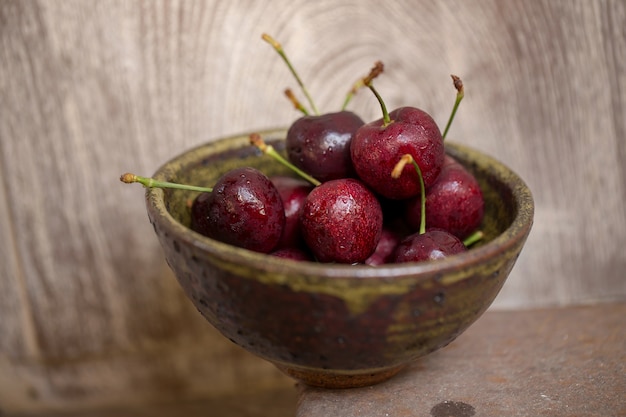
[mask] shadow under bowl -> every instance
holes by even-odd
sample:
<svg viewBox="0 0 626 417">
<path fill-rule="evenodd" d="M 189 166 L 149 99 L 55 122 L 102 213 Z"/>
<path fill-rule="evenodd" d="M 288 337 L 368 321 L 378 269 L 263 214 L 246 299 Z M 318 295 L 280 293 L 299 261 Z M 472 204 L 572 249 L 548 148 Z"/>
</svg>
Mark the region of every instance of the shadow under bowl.
<svg viewBox="0 0 626 417">
<path fill-rule="evenodd" d="M 165 258 L 188 297 L 203 316 L 227 338 L 252 353 L 271 362 L 288 375 L 306 384 L 329 388 L 344 388 L 371 385 L 387 380 L 413 361 L 450 343 L 482 315 L 497 296 L 516 261 L 531 229 L 534 211 L 533 197 L 526 184 L 511 170 L 496 160 L 468 147 L 446 141 L 446 151 L 458 160 L 476 176 L 485 196 L 484 239 L 469 251 L 437 262 L 390 264 L 376 267 L 291 261 L 238 248 L 203 236 L 190 229 L 189 203 L 197 193 L 179 190 L 147 189 L 146 194 L 148 215 L 163 249 Z M 153 175 L 157 180 L 212 186 L 220 175 L 233 168 L 245 166 L 256 167 L 269 176 L 288 173 L 285 168 L 250 145 L 247 135 L 224 138 L 190 150 L 167 162 Z M 284 150 L 285 129 L 261 132 L 261 136 L 278 150 Z"/>
</svg>

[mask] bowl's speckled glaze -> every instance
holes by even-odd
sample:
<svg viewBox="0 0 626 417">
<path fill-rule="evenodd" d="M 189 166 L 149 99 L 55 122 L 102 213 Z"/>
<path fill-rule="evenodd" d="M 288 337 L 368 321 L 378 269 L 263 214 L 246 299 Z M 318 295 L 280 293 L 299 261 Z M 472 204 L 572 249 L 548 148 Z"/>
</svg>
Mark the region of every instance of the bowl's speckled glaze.
<svg viewBox="0 0 626 417">
<path fill-rule="evenodd" d="M 287 374 L 307 384 L 331 388 L 357 387 L 374 384 L 388 379 L 414 360 L 451 342 L 474 322 L 491 304 L 503 285 L 521 251 L 532 226 L 534 207 L 533 198 L 527 186 L 516 174 L 493 158 L 458 144 L 446 143 L 447 152 L 471 170 L 480 182 L 486 199 L 485 217 L 482 227 L 486 238 L 468 252 L 437 262 L 396 264 L 374 267 L 290 261 L 237 248 L 202 236 L 189 229 L 189 202 L 197 194 L 179 190 L 148 189 L 146 193 L 148 213 L 169 264 L 187 295 L 203 316 L 225 336 L 243 348 L 273 363 Z M 286 169 L 248 144 L 248 135 L 219 140 L 188 151 L 166 163 L 153 177 L 161 180 L 211 186 L 221 174 L 235 167 L 254 166 L 269 175 L 286 173 Z M 283 146 L 284 130 L 262 132 L 262 137 L 278 149 Z"/>
</svg>

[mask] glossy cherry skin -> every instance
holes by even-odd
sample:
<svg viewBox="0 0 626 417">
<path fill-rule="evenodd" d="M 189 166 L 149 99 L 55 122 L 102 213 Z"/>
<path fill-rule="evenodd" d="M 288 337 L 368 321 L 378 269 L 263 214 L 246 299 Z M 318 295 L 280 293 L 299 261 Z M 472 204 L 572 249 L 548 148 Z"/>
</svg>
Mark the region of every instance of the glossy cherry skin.
<svg viewBox="0 0 626 417">
<path fill-rule="evenodd" d="M 437 180 L 426 192 L 426 227 L 444 229 L 461 239 L 463 239 L 479 228 L 484 215 L 484 198 L 479 183 L 473 175 L 459 163 L 451 157 L 446 155 L 444 166 Z M 405 215 L 405 221 L 414 230 L 418 230 L 421 218 L 421 197 L 408 200 Z"/>
<path fill-rule="evenodd" d="M 381 235 L 383 224 L 383 213 L 376 196 L 361 182 L 355 179 L 348 178 L 328 181 L 314 188 L 309 194 L 304 205 L 301 220 L 301 227 L 304 240 L 316 259 L 321 262 L 351 263 L 363 263 L 374 251 Z"/>
<path fill-rule="evenodd" d="M 443 259 L 449 256 L 467 251 L 467 249 L 461 240 L 444 230 L 438 229 L 428 229 L 425 233 L 421 234 L 418 232 L 403 239 L 396 248 L 390 258 L 390 262 L 395 263 L 431 261 Z"/>
<path fill-rule="evenodd" d="M 367 258 L 364 263 L 367 265 L 374 266 L 382 265 L 388 263 L 393 252 L 401 240 L 401 234 L 387 227 L 383 227 L 382 233 L 374 253 Z"/>
<path fill-rule="evenodd" d="M 339 112 L 304 116 L 296 120 L 289 128 L 286 137 L 286 150 L 289 160 L 296 166 L 322 182 L 330 180 L 355 176 L 350 155 L 350 143 L 356 130 L 364 124 L 363 120 L 354 113 L 347 111 Z"/>
<path fill-rule="evenodd" d="M 313 185 L 308 182 L 298 178 L 283 176 L 272 176 L 270 179 L 280 194 L 285 213 L 285 224 L 281 238 L 276 248 L 298 247 L 302 245 L 303 241 L 300 229 L 300 218 L 304 202 L 310 191 L 313 189 Z"/>
<path fill-rule="evenodd" d="M 358 129 L 350 145 L 352 162 L 358 177 L 376 192 L 385 197 L 392 199 L 405 199 L 420 195 L 420 182 L 414 166 L 407 164 L 399 178 L 395 179 L 391 177 L 391 172 L 404 154 L 411 154 L 419 166 L 424 180 L 425 186 L 429 187 L 434 183 L 439 175 L 443 165 L 445 153 L 443 140 L 439 129 L 432 117 L 422 110 L 412 107 L 401 107 L 389 113 L 392 122 L 385 127 L 382 118 L 367 124 Z"/>
<path fill-rule="evenodd" d="M 279 192 L 267 176 L 252 167 L 244 167 L 231 170 L 218 179 L 213 188 L 213 192 L 199 194 L 193 202 L 191 210 L 191 228 L 195 231 L 209 237 L 232 245 L 259 252 L 268 253 L 276 247 L 282 235 L 285 222 L 285 213 Z"/>
</svg>

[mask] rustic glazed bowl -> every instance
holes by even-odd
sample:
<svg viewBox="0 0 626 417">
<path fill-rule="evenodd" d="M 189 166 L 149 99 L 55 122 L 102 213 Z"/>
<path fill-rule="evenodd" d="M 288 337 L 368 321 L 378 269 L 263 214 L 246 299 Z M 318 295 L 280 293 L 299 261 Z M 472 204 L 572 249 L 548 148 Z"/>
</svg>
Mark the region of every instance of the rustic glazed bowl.
<svg viewBox="0 0 626 417">
<path fill-rule="evenodd" d="M 511 170 L 496 160 L 470 148 L 446 142 L 447 152 L 473 172 L 481 184 L 486 202 L 485 218 L 482 227 L 486 238 L 468 252 L 435 262 L 394 264 L 376 267 L 299 262 L 270 256 L 231 246 L 203 236 L 191 230 L 188 203 L 197 194 L 179 190 L 147 189 L 147 210 L 169 265 L 186 294 L 203 316 L 227 338 L 252 353 L 271 362 L 288 375 L 306 384 L 330 388 L 358 387 L 375 384 L 390 378 L 411 362 L 450 343 L 482 315 L 498 294 L 521 251 L 532 226 L 534 207 L 533 198 L 525 183 Z M 286 173 L 285 168 L 249 144 L 248 136 L 237 136 L 215 141 L 186 152 L 166 163 L 154 176 L 159 180 L 211 186 L 221 174 L 235 167 L 254 166 L 269 175 Z M 285 130 L 261 132 L 261 136 L 279 150 L 284 146 Z"/>
</svg>

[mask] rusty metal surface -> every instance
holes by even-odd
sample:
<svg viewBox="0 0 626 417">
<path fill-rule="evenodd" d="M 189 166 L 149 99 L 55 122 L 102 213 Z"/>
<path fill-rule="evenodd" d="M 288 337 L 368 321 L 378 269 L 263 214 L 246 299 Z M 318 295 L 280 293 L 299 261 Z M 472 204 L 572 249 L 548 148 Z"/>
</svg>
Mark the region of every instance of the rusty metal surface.
<svg viewBox="0 0 626 417">
<path fill-rule="evenodd" d="M 325 390 L 301 386 L 297 417 L 357 416 L 364 417 L 400 417 L 541 416 L 626 416 L 626 303 L 604 305 L 510 312 L 506 311 L 488 312 L 464 334 L 446 348 L 420 360 L 391 380 L 373 387 L 344 390 Z"/>
<path fill-rule="evenodd" d="M 45 414 L 46 417 L 101 417 L 113 415 L 121 417 L 172 417 L 182 415 L 189 417 L 223 416 L 276 417 L 282 416 L 315 417 L 339 416 L 344 417 L 482 417 L 486 416 L 611 417 L 626 416 L 626 303 L 585 307 L 574 307 L 512 312 L 488 312 L 454 342 L 447 347 L 422 359 L 389 381 L 372 387 L 343 390 L 326 390 L 299 385 L 297 390 L 292 386 L 202 401 L 173 404 L 151 404 L 130 409 L 91 410 L 80 413 Z M 40 415 L 22 415 L 18 417 L 44 417 Z"/>
</svg>

